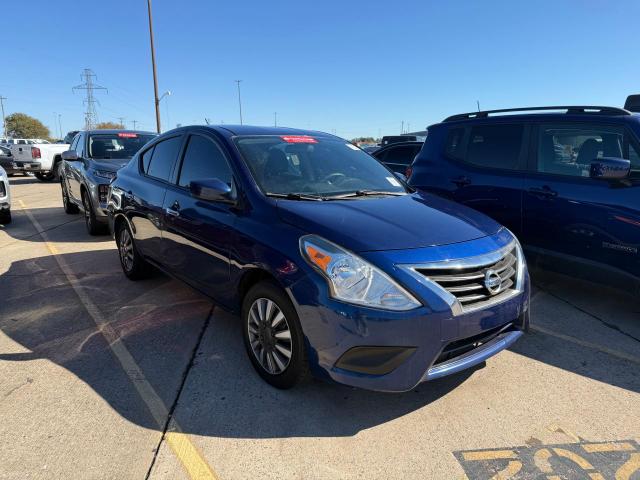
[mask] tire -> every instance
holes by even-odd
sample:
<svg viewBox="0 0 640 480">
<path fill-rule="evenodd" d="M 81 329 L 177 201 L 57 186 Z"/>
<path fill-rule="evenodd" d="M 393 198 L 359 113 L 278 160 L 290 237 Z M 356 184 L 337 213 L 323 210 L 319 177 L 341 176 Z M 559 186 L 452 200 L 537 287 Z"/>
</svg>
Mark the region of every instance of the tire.
<svg viewBox="0 0 640 480">
<path fill-rule="evenodd" d="M 129 226 L 126 222 L 121 222 L 116 228 L 115 237 L 122 269 L 125 276 L 131 280 L 139 280 L 148 277 L 152 271 L 151 267 L 139 253 L 136 248 L 134 238 Z"/>
<path fill-rule="evenodd" d="M 257 372 L 268 384 L 280 389 L 289 389 L 309 378 L 309 368 L 303 333 L 297 313 L 286 293 L 277 285 L 268 280 L 254 285 L 245 296 L 242 307 L 242 325 L 244 342 L 249 358 Z"/>
<path fill-rule="evenodd" d="M 93 236 L 101 235 L 107 233 L 108 227 L 105 225 L 101 224 L 97 221 L 89 195 L 88 196 L 85 190 L 82 191 L 82 199 L 84 214 L 86 228 L 88 233 Z"/>
<path fill-rule="evenodd" d="M 35 172 L 35 177 L 39 180 L 43 182 L 50 182 L 55 180 L 56 179 L 56 175 L 54 171 L 51 171 L 47 172 Z"/>
<path fill-rule="evenodd" d="M 11 211 L 6 211 L 2 213 L 0 213 L 0 224 L 5 225 L 9 225 L 12 221 Z"/>
<path fill-rule="evenodd" d="M 65 213 L 70 214 L 78 214 L 79 210 L 78 206 L 70 201 L 66 185 L 63 179 L 61 179 L 61 186 L 63 206 Z"/>
</svg>

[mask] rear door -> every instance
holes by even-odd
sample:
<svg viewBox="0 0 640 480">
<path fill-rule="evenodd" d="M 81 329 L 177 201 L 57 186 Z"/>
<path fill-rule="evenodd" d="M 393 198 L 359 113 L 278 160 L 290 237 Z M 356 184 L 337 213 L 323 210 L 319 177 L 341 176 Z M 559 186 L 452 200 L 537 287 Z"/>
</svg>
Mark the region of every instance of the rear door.
<svg viewBox="0 0 640 480">
<path fill-rule="evenodd" d="M 191 133 L 188 138 L 175 183 L 168 187 L 164 202 L 165 229 L 163 233 L 166 255 L 164 263 L 172 273 L 190 283 L 195 287 L 215 299 L 223 299 L 225 289 L 229 289 L 229 252 L 235 219 L 234 206 L 226 203 L 201 200 L 192 196 L 188 187 L 192 180 L 216 178 L 234 187 L 232 169 L 222 146 L 207 133 Z"/>
<path fill-rule="evenodd" d="M 490 124 L 476 124 L 465 127 L 454 127 L 448 132 L 445 144 L 444 158 L 448 165 L 442 179 L 442 187 L 453 200 L 475 209 L 489 216 L 508 228 L 517 236 L 522 232 L 521 206 L 522 202 L 523 174 L 527 149 L 528 127 L 521 123 L 492 123 Z"/>
<path fill-rule="evenodd" d="M 640 276 L 640 161 L 637 141 L 623 125 L 592 122 L 560 122 L 540 123 L 534 130 L 531 160 L 525 180 L 525 194 L 523 203 L 524 231 L 522 239 L 529 250 L 555 262 L 553 266 L 576 273 L 592 270 L 589 266 L 599 266 L 598 273 L 610 273 L 614 275 L 625 272 Z M 613 181 L 591 179 L 589 175 L 591 161 L 603 157 L 623 157 L 631 160 L 633 172 L 630 179 Z"/>
<path fill-rule="evenodd" d="M 172 177 L 177 160 L 183 144 L 183 137 L 182 133 L 162 139 L 139 155 L 140 168 L 144 176 L 144 181 L 139 182 L 135 194 L 131 196 L 132 208 L 137 214 L 130 219 L 134 226 L 134 235 L 137 247 L 143 255 L 163 265 L 165 258 L 165 252 L 163 248 L 162 233 L 164 218 L 163 204 L 167 187 Z M 130 194 L 133 192 L 124 192 Z"/>
<path fill-rule="evenodd" d="M 393 145 L 381 151 L 375 152 L 374 151 L 373 156 L 383 163 L 394 172 L 405 174 L 408 167 L 413 161 L 415 157 L 419 152 L 422 147 L 422 144 L 412 144 L 410 145 Z"/>
</svg>

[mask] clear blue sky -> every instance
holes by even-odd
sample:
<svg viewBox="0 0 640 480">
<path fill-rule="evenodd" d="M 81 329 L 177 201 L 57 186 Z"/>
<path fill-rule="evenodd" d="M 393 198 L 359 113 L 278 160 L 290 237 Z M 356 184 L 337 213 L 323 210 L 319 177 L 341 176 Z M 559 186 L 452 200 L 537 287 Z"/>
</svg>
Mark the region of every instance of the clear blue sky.
<svg viewBox="0 0 640 480">
<path fill-rule="evenodd" d="M 399 133 L 403 119 L 415 131 L 454 113 L 474 110 L 478 99 L 483 109 L 548 104 L 595 104 L 622 105 L 628 93 L 640 93 L 640 62 L 637 53 L 640 0 L 435 1 L 275 1 L 153 0 L 154 22 L 160 91 L 171 90 L 173 94 L 161 109 L 163 127 L 203 123 L 206 116 L 214 123 L 239 123 L 235 79 L 242 79 L 243 114 L 246 124 L 272 125 L 276 111 L 279 125 L 318 129 L 348 137 Z M 0 95 L 7 97 L 6 112 L 20 111 L 40 118 L 55 134 L 54 112 L 61 113 L 63 131 L 83 127 L 83 92 L 71 93 L 84 68 L 91 68 L 109 94 L 99 93 L 99 121 L 114 121 L 121 116 L 149 130 L 155 127 L 147 22 L 146 0 L 35 0 L 5 2 L 2 11 L 3 62 L 0 68 Z"/>
</svg>

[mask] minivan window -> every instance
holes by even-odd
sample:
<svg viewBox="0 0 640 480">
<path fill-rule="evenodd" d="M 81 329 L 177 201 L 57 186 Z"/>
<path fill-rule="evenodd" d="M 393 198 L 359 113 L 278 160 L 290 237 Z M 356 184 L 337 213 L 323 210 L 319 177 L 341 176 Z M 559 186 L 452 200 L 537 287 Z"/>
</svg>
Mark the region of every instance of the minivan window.
<svg viewBox="0 0 640 480">
<path fill-rule="evenodd" d="M 181 146 L 182 138 L 181 136 L 177 136 L 159 142 L 155 146 L 146 173 L 150 176 L 166 181 L 168 181 L 170 177 L 174 163 L 178 155 Z"/>
<path fill-rule="evenodd" d="M 541 125 L 538 143 L 537 172 L 574 176 L 589 177 L 591 163 L 598 158 L 607 157 L 623 158 L 624 126 L 603 126 L 583 124 Z"/>
<path fill-rule="evenodd" d="M 200 135 L 192 135 L 189 139 L 182 163 L 178 184 L 183 187 L 189 187 L 190 181 L 195 180 L 209 178 L 216 178 L 230 185 L 232 184 L 232 173 L 223 153 L 214 142 Z"/>
<path fill-rule="evenodd" d="M 523 130 L 523 125 L 509 125 L 498 124 L 494 125 L 484 125 L 474 126 L 471 130 L 467 148 L 466 159 L 467 162 L 479 166 L 500 169 L 517 170 L 519 165 L 519 158 L 522 146 Z"/>
<path fill-rule="evenodd" d="M 293 135 L 273 136 L 247 136 L 237 137 L 235 141 L 257 184 L 265 194 L 319 196 L 326 197 L 342 195 L 359 195 L 367 191 L 385 194 L 404 194 L 406 190 L 394 175 L 378 161 L 357 147 L 340 139 L 329 137 L 315 137 L 303 135 Z"/>
</svg>

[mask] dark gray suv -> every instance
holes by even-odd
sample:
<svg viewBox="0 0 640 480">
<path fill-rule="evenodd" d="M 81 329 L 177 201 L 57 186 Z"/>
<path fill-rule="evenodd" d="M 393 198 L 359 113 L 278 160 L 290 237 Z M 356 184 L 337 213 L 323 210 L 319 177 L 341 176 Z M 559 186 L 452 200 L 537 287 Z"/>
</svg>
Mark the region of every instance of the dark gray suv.
<svg viewBox="0 0 640 480">
<path fill-rule="evenodd" d="M 63 152 L 60 170 L 60 179 L 63 203 L 66 214 L 75 214 L 81 209 L 84 213 L 87 230 L 92 236 L 108 232 L 108 221 L 106 213 L 106 204 L 109 185 L 116 175 L 117 170 L 124 166 L 139 149 L 156 136 L 156 133 L 125 130 L 90 130 L 77 133 L 73 140 L 68 151 Z"/>
</svg>

